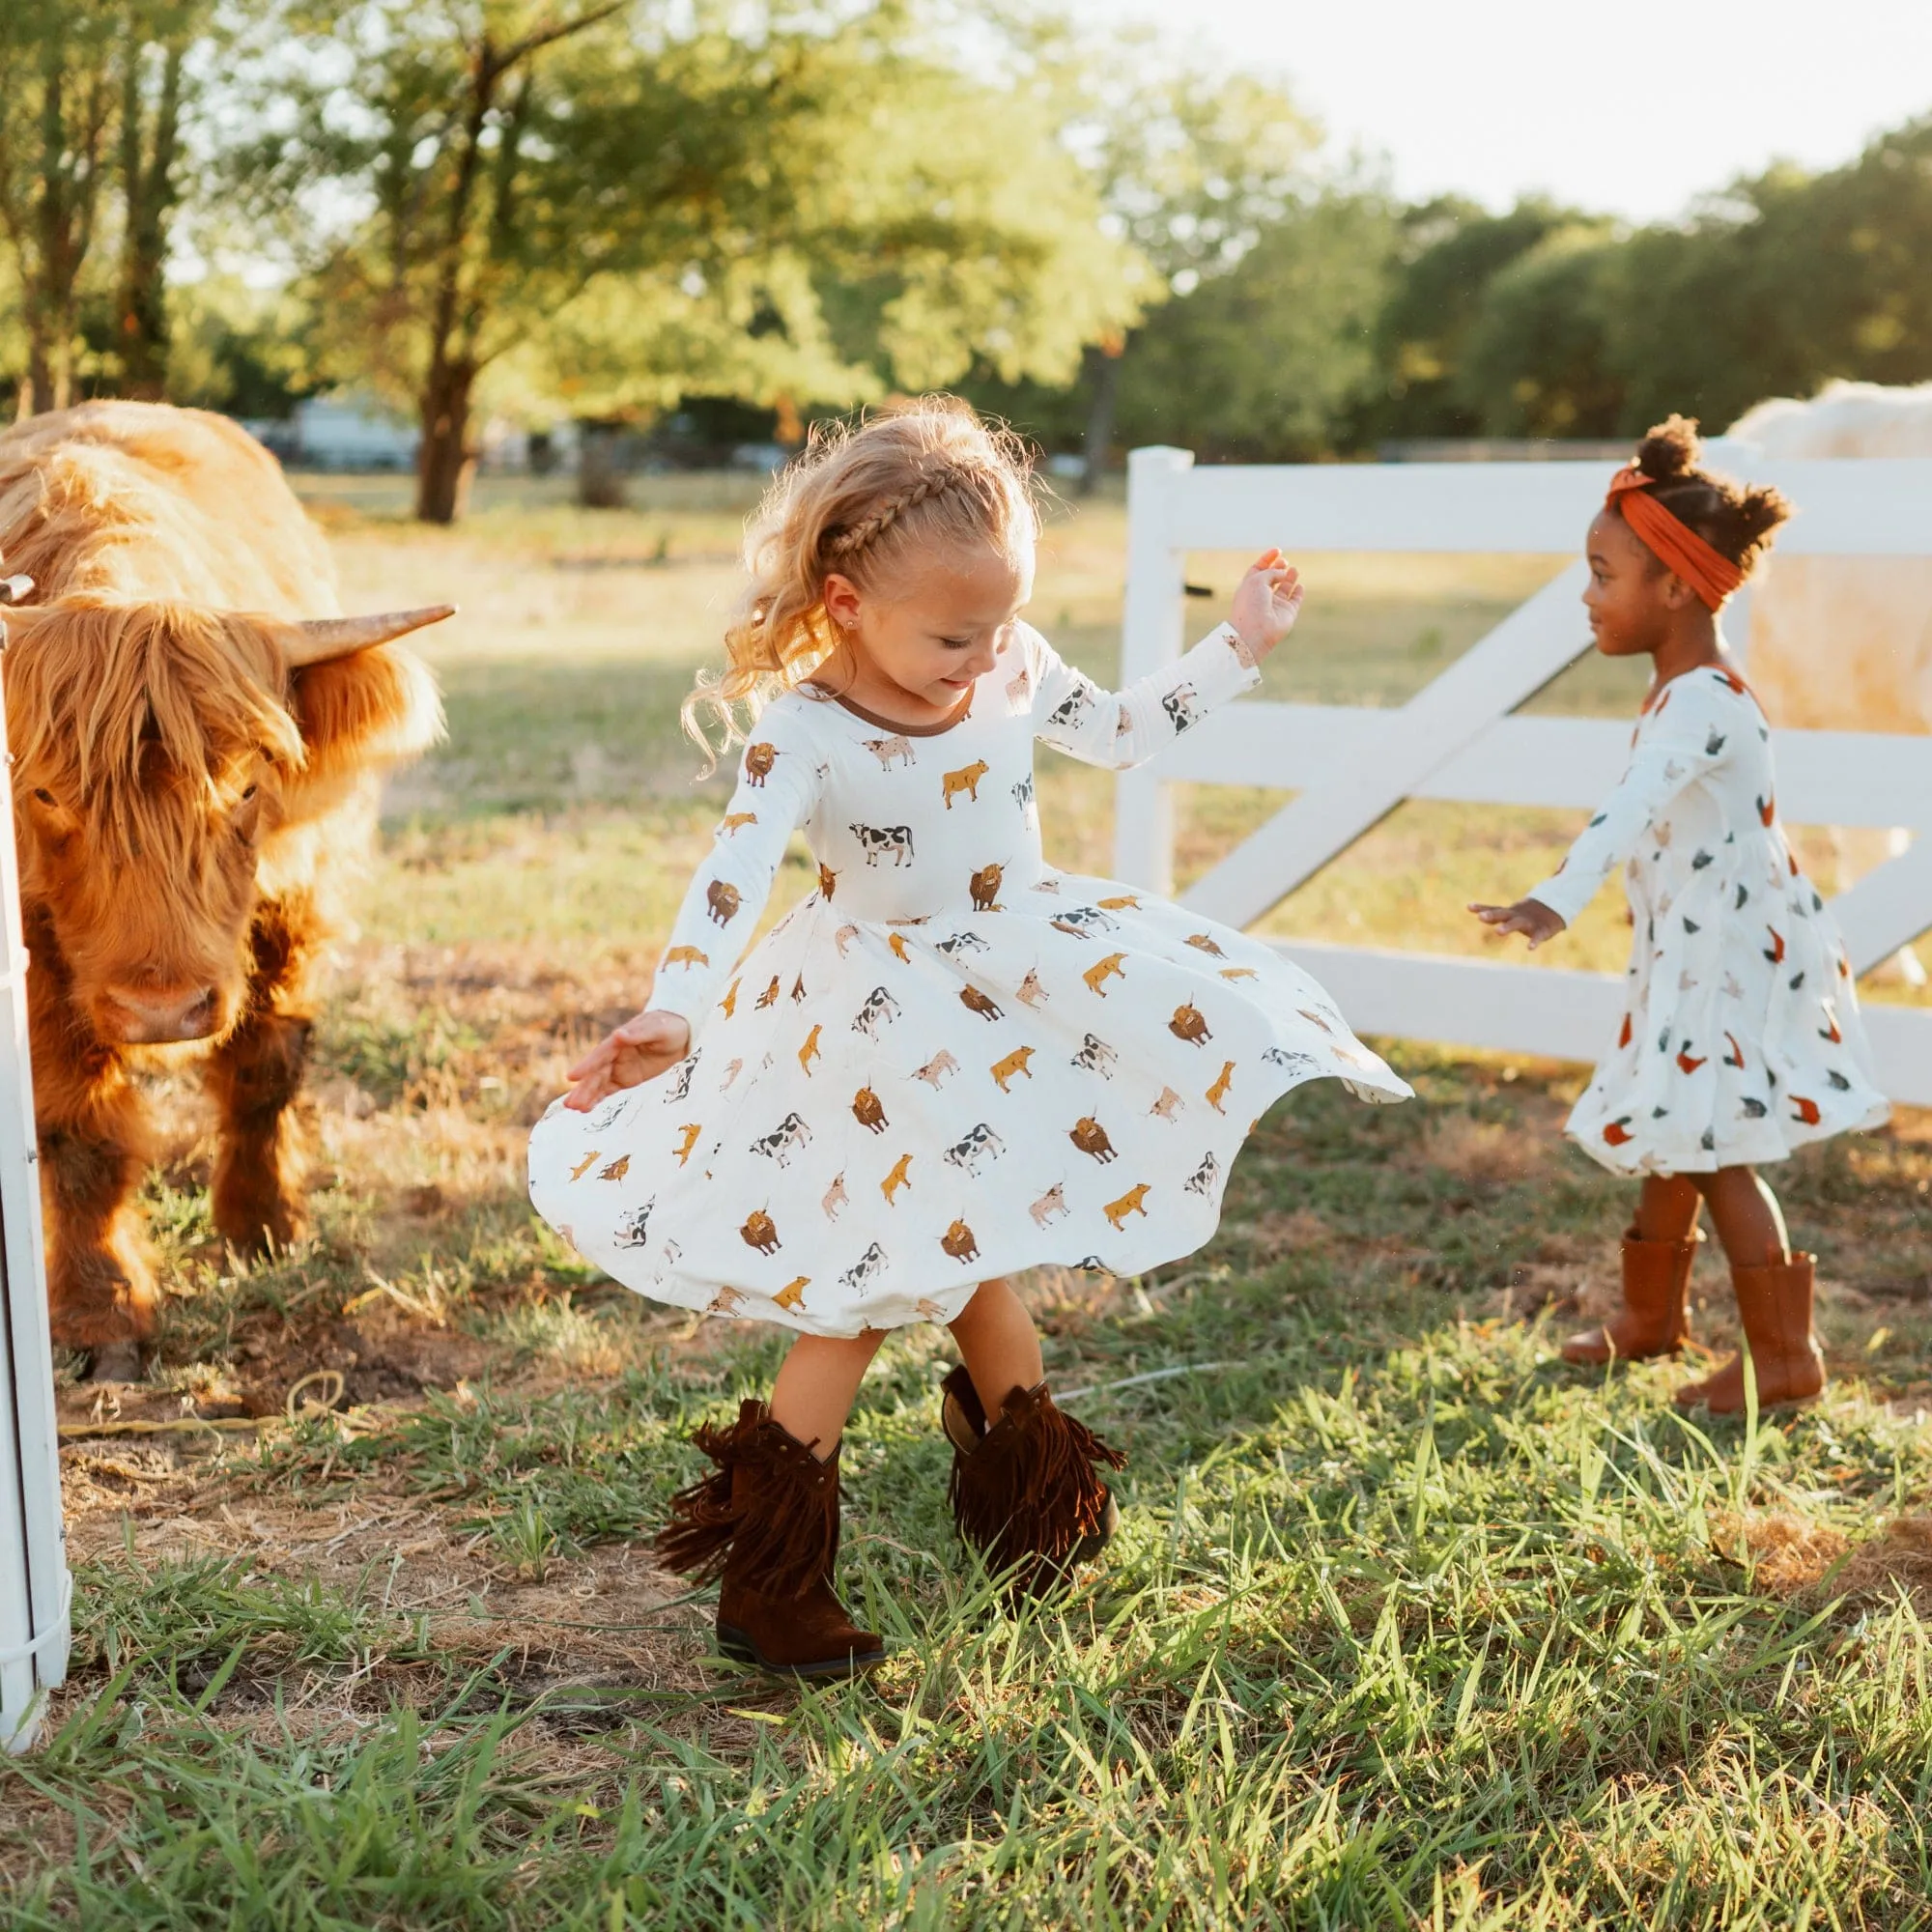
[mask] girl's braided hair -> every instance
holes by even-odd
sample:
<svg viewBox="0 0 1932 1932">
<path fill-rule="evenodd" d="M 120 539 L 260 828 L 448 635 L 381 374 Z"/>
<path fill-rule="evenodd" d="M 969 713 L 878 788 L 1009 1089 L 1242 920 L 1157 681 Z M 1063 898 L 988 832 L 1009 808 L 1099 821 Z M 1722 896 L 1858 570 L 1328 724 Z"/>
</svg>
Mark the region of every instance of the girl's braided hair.
<svg viewBox="0 0 1932 1932">
<path fill-rule="evenodd" d="M 1636 468 L 1657 482 L 1648 494 L 1748 577 L 1768 549 L 1776 529 L 1793 514 L 1789 501 L 1776 487 L 1744 485 L 1700 466 L 1701 448 L 1697 421 L 1674 414 L 1650 430 L 1636 447 Z"/>
<path fill-rule="evenodd" d="M 1005 426 L 983 420 L 965 402 L 941 394 L 880 409 L 859 422 L 814 425 L 804 453 L 777 477 L 748 527 L 745 554 L 751 580 L 725 628 L 726 666 L 722 673 L 703 672 L 681 709 L 686 731 L 717 760 L 699 716 L 721 724 L 725 747 L 745 734 L 740 715 L 754 721 L 766 701 L 809 678 L 841 644 L 824 608 L 825 579 L 835 571 L 865 590 L 877 590 L 913 558 L 992 551 L 1012 557 L 1038 533 L 1030 454 L 1022 440 Z"/>
</svg>

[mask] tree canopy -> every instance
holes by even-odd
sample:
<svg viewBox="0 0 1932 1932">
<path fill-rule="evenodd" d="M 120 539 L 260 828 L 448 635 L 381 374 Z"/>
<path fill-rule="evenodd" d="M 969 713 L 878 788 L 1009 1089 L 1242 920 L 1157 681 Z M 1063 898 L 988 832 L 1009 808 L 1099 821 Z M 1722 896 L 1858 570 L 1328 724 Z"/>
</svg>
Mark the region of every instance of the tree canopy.
<svg viewBox="0 0 1932 1932">
<path fill-rule="evenodd" d="M 327 385 L 369 390 L 421 423 L 420 515 L 459 515 L 484 417 L 640 424 L 700 397 L 773 411 L 784 424 L 909 389 L 953 385 L 1096 472 L 1110 450 L 1153 439 L 1186 443 L 1208 460 L 1286 460 L 1370 452 L 1390 438 L 1628 436 L 1675 409 L 1720 426 L 1767 394 L 1806 394 L 1833 376 L 1903 383 L 1932 378 L 1932 118 L 1889 132 L 1838 169 L 1773 168 L 1709 195 L 1678 221 L 1637 227 L 1533 198 L 1498 213 L 1451 197 L 1405 207 L 1372 172 L 1326 159 L 1319 132 L 1280 85 L 1197 58 L 1171 34 L 1073 22 L 1047 0 L 1009 0 L 963 20 L 938 0 L 864 0 L 817 11 L 713 0 L 11 0 L 0 12 L 0 373 L 32 410 L 94 392 L 162 396 L 268 415 Z"/>
<path fill-rule="evenodd" d="M 791 393 L 831 405 L 955 380 L 977 361 L 1009 379 L 1067 380 L 1085 342 L 1137 314 L 1133 250 L 1101 229 L 1099 205 L 1072 156 L 1008 94 L 937 57 L 917 14 L 891 4 L 833 21 L 578 0 L 367 0 L 308 24 L 301 7 L 287 14 L 260 79 L 266 131 L 243 158 L 261 214 L 329 204 L 359 214 L 298 251 L 327 319 L 325 362 L 412 400 L 423 423 L 420 516 L 442 521 L 458 513 L 481 384 L 496 379 L 526 413 L 595 415 L 664 404 L 696 384 L 761 399 Z"/>
</svg>

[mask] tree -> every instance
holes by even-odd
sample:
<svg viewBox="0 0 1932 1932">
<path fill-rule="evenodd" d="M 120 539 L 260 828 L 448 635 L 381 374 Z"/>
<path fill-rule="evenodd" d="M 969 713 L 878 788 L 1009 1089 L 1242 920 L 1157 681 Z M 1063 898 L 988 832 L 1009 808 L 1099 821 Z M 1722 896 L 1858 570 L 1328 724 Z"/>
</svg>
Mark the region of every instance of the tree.
<svg viewBox="0 0 1932 1932">
<path fill-rule="evenodd" d="M 181 148 L 196 92 L 191 75 L 192 52 L 210 32 L 213 0 L 11 0 L 0 17 L 0 229 L 12 259 L 26 347 L 22 408 L 30 411 L 66 406 L 75 390 L 83 338 L 93 345 L 89 379 L 150 399 L 163 394 L 170 334 L 166 284 L 170 225 L 181 195 Z"/>
<path fill-rule="evenodd" d="M 83 278 L 99 213 L 114 100 L 115 11 L 99 0 L 9 0 L 0 14 L 0 215 L 17 281 L 26 355 L 22 413 L 66 407 L 71 396 Z"/>
<path fill-rule="evenodd" d="M 287 418 L 295 403 L 318 387 L 315 360 L 316 317 L 292 288 L 252 288 L 232 273 L 209 272 L 169 290 L 167 398 L 178 405 L 224 411 L 244 418 Z"/>
<path fill-rule="evenodd" d="M 983 401 L 1062 445 L 1078 440 L 1084 451 L 1082 494 L 1094 488 L 1110 456 L 1122 397 L 1145 342 L 1203 287 L 1233 271 L 1266 231 L 1318 192 L 1311 169 L 1321 133 L 1280 84 L 1203 62 L 1169 33 L 1138 28 L 1094 33 L 1057 14 L 1031 13 L 1008 21 L 1013 85 L 1079 157 L 1106 210 L 1109 230 L 1130 244 L 1151 271 L 1140 298 L 1151 313 L 1137 331 L 1112 329 L 1087 345 L 1078 388 L 1059 394 L 982 382 L 975 391 Z"/>
<path fill-rule="evenodd" d="M 1476 419 L 1485 435 L 1518 438 L 1612 437 L 1618 433 L 1623 414 L 1624 384 L 1610 364 L 1606 271 L 1619 247 L 1609 222 L 1573 222 L 1551 232 L 1490 279 L 1475 314 L 1465 327 L 1450 391 L 1453 401 Z"/>
<path fill-rule="evenodd" d="M 1765 396 L 1810 393 L 1833 376 L 1903 384 L 1932 377 L 1932 122 L 1931 117 L 1879 137 L 1851 164 L 1814 177 L 1782 165 L 1707 201 L 1686 224 L 1642 229 L 1619 251 L 1606 286 L 1608 355 L 1625 392 L 1622 428 L 1637 431 L 1674 407 L 1721 426 Z"/>
<path fill-rule="evenodd" d="M 1528 199 L 1497 216 L 1460 197 L 1441 197 L 1403 211 L 1395 245 L 1396 271 L 1374 333 L 1375 375 L 1343 435 L 1356 444 L 1391 438 L 1466 437 L 1482 432 L 1481 414 L 1459 385 L 1467 339 L 1494 277 L 1572 218 L 1542 200 Z"/>
<path fill-rule="evenodd" d="M 1308 460 L 1331 452 L 1337 424 L 1372 375 L 1376 325 L 1386 297 L 1397 213 L 1376 190 L 1336 188 L 1315 196 L 1267 227 L 1236 268 L 1155 312 L 1139 334 L 1121 387 L 1120 421 L 1131 441 L 1179 441 L 1218 462 Z"/>
<path fill-rule="evenodd" d="M 469 427 L 474 387 L 483 367 L 509 344 L 497 334 L 505 290 L 527 280 L 570 275 L 569 258 L 531 259 L 534 222 L 525 205 L 529 173 L 551 155 L 552 123 L 569 118 L 545 87 L 547 68 L 562 48 L 615 20 L 625 0 L 369 0 L 341 9 L 297 2 L 270 14 L 267 39 L 293 66 L 270 67 L 270 86 L 295 113 L 294 125 L 242 147 L 240 156 L 259 212 L 270 220 L 312 211 L 317 186 L 366 199 L 374 211 L 360 232 L 326 250 L 320 262 L 324 302 L 377 381 L 412 390 L 423 427 L 416 514 L 426 521 L 448 522 L 462 509 L 476 454 Z"/>
<path fill-rule="evenodd" d="M 548 378 L 572 405 L 666 399 L 696 372 L 727 371 L 750 388 L 805 379 L 840 401 L 890 384 L 946 381 L 979 354 L 1012 369 L 1064 376 L 1081 337 L 1133 314 L 1120 294 L 1127 255 L 1104 237 L 1073 168 L 996 92 L 930 57 L 900 7 L 883 5 L 838 21 L 735 14 L 728 32 L 701 6 L 694 25 L 648 7 L 477 0 L 368 0 L 310 25 L 300 64 L 353 49 L 355 66 L 317 84 L 286 71 L 277 79 L 295 124 L 244 158 L 264 200 L 296 205 L 316 185 L 366 197 L 370 217 L 324 249 L 316 270 L 344 365 L 415 399 L 423 429 L 417 514 L 434 522 L 459 515 L 475 446 L 470 425 L 480 380 L 498 366 L 527 401 Z"/>
<path fill-rule="evenodd" d="M 155 401 L 166 392 L 170 333 L 166 282 L 170 225 L 181 195 L 181 147 L 192 88 L 188 78 L 188 56 L 209 26 L 210 0 L 128 0 L 119 40 L 118 155 L 122 223 L 121 255 L 113 342 L 123 392 Z"/>
</svg>

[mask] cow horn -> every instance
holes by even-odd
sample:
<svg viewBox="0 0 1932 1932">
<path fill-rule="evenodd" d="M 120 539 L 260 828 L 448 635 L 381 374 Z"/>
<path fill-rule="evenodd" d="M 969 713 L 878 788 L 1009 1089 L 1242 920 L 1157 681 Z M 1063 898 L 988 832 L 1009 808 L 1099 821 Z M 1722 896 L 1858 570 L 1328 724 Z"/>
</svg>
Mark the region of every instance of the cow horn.
<svg viewBox="0 0 1932 1932">
<path fill-rule="evenodd" d="M 352 617 L 306 620 L 282 627 L 282 649 L 291 668 L 298 668 L 324 663 L 380 645 L 450 617 L 457 607 L 445 604 L 405 611 Z"/>
</svg>

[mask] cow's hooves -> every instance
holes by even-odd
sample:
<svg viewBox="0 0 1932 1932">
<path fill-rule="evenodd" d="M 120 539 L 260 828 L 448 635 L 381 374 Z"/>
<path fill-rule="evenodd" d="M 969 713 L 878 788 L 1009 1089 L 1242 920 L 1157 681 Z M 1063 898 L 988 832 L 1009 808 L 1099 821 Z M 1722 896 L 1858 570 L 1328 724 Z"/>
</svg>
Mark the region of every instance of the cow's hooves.
<svg viewBox="0 0 1932 1932">
<path fill-rule="evenodd" d="M 91 1351 L 83 1379 L 92 1382 L 134 1382 L 145 1378 L 147 1367 L 146 1351 L 139 1343 L 128 1341 L 101 1345 Z"/>
</svg>

